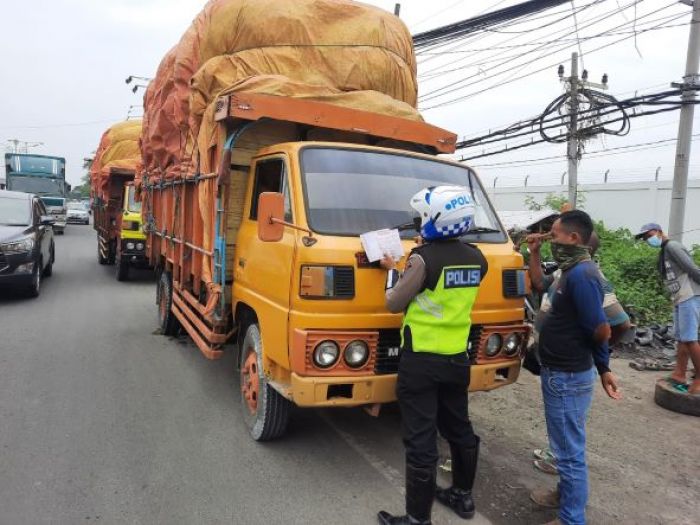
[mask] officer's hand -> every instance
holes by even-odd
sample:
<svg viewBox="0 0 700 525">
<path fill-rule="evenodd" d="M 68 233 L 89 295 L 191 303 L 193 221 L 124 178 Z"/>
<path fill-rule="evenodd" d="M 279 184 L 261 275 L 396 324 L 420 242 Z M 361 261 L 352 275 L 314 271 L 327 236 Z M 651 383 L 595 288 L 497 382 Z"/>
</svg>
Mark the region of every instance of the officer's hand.
<svg viewBox="0 0 700 525">
<path fill-rule="evenodd" d="M 607 395 L 614 400 L 618 400 L 622 399 L 622 395 L 618 384 L 617 379 L 612 372 L 606 372 L 601 375 L 601 379 L 602 385 Z"/>
<path fill-rule="evenodd" d="M 413 239 L 416 245 L 420 245 L 419 246 L 424 244 L 424 240 L 422 236 L 419 235 L 419 236 L 414 237 Z"/>
<path fill-rule="evenodd" d="M 392 270 L 396 268 L 396 261 L 389 255 L 384 253 L 384 257 L 380 260 L 380 265 L 383 269 L 388 270 Z"/>
</svg>

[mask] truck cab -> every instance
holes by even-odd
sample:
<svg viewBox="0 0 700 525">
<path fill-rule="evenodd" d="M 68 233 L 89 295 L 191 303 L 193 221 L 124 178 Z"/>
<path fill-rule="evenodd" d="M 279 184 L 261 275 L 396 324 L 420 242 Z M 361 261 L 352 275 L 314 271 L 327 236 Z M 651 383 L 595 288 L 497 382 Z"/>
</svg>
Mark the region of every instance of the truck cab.
<svg viewBox="0 0 700 525">
<path fill-rule="evenodd" d="M 400 356 L 402 315 L 390 314 L 385 307 L 385 271 L 367 261 L 359 237 L 363 232 L 411 224 L 415 213 L 409 206 L 410 197 L 422 188 L 443 184 L 460 185 L 469 188 L 477 209 L 474 227 L 461 241 L 476 244 L 490 264 L 473 311 L 468 350 L 474 362 L 470 390 L 488 390 L 514 382 L 518 377 L 521 353 L 529 332 L 523 321 L 523 295 L 526 290 L 522 258 L 514 249 L 475 172 L 465 165 L 406 151 L 348 144 L 307 142 L 282 144 L 263 149 L 253 161 L 242 220 L 236 243 L 232 292 L 233 312 L 253 312 L 264 350 L 263 365 L 271 382 L 298 406 L 352 406 L 366 402 L 381 403 L 395 400 L 395 382 Z M 416 230 L 406 226 L 401 233 L 406 256 L 415 245 Z M 243 344 L 241 360 L 244 368 L 252 363 L 253 346 Z"/>
<path fill-rule="evenodd" d="M 141 202 L 135 199 L 135 188 L 133 182 L 129 182 L 124 185 L 120 219 L 118 223 L 118 239 L 116 245 L 115 263 L 117 280 L 122 281 L 128 280 L 130 268 L 148 268 L 149 266 L 145 251 L 146 236 L 143 230 L 143 225 L 141 213 Z"/>
</svg>

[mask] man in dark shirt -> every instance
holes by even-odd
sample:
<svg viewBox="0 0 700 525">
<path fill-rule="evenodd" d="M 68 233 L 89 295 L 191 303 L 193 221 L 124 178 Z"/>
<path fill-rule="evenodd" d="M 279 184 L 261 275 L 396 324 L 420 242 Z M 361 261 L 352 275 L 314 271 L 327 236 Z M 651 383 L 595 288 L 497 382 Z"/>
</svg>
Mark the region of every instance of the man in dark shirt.
<svg viewBox="0 0 700 525">
<path fill-rule="evenodd" d="M 585 424 L 592 399 L 596 368 L 606 393 L 613 399 L 621 398 L 616 378 L 609 369 L 609 351 L 607 342 L 611 332 L 603 307 L 604 294 L 601 277 L 597 267 L 591 259 L 587 245 L 593 230 L 592 220 L 584 211 L 574 210 L 562 214 L 552 227 L 552 254 L 562 272 L 551 306 L 542 323 L 539 341 L 539 353 L 542 364 L 541 381 L 547 427 L 551 449 L 557 458 L 560 481 L 556 491 L 536 490 L 531 495 L 532 500 L 543 506 L 560 508 L 559 518 L 551 524 L 585 525 L 585 508 L 588 497 L 588 477 L 585 453 Z M 534 239 L 529 242 L 531 251 L 540 248 Z"/>
</svg>

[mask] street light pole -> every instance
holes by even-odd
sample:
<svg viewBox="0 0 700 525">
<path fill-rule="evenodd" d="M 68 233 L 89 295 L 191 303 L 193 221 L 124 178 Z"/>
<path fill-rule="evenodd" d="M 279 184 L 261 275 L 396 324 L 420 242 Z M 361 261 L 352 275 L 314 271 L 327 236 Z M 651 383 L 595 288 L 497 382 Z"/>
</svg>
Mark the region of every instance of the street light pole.
<svg viewBox="0 0 700 525">
<path fill-rule="evenodd" d="M 695 90 L 700 84 L 698 77 L 698 70 L 700 58 L 700 0 L 695 0 L 693 4 L 693 8 L 689 38 L 685 74 L 681 86 L 687 89 L 682 91 L 681 99 L 685 103 L 681 109 L 674 172 L 669 223 L 669 236 L 674 240 L 682 241 L 688 178 L 688 174 L 693 126 Z"/>
</svg>

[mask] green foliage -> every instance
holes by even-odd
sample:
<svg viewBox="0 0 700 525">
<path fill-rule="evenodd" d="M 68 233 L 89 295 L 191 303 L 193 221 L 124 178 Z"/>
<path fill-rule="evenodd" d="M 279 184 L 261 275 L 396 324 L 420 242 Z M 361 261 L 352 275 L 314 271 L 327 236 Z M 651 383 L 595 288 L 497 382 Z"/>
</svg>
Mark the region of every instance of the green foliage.
<svg viewBox="0 0 700 525">
<path fill-rule="evenodd" d="M 533 211 L 538 211 L 546 209 L 550 209 L 557 212 L 561 210 L 562 206 L 568 202 L 568 196 L 564 194 L 556 194 L 550 193 L 546 195 L 543 203 L 538 203 L 532 195 L 527 195 L 524 202 L 527 209 Z M 586 197 L 584 192 L 579 190 L 577 196 L 577 207 L 581 209 L 585 209 Z"/>
</svg>

